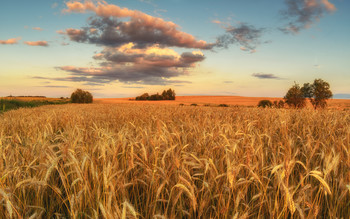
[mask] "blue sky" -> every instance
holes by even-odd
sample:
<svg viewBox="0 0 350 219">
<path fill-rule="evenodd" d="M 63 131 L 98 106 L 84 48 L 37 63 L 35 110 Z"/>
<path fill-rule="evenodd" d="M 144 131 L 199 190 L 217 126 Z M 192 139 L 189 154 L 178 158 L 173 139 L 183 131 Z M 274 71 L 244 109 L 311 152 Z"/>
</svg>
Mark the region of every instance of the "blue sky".
<svg viewBox="0 0 350 219">
<path fill-rule="evenodd" d="M 334 94 L 350 94 L 350 76 L 349 71 L 350 43 L 348 39 L 350 35 L 350 1 L 340 0 L 226 0 L 216 1 L 154 0 L 60 1 L 37 0 L 33 1 L 16 0 L 3 3 L 0 9 L 0 57 L 2 61 L 0 68 L 0 96 L 15 95 L 44 95 L 53 97 L 68 96 L 76 88 L 88 89 L 97 97 L 131 97 L 146 92 L 155 92 L 172 87 L 178 95 L 230 95 L 282 97 L 294 82 L 300 83 L 311 82 L 316 78 L 321 78 L 329 82 Z"/>
</svg>

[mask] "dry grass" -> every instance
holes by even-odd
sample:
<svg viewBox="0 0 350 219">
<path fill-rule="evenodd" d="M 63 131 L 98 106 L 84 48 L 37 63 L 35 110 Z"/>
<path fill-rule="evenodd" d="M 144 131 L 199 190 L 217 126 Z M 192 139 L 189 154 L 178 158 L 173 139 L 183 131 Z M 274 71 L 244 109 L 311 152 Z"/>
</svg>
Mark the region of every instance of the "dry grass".
<svg viewBox="0 0 350 219">
<path fill-rule="evenodd" d="M 71 218 L 174 218 L 188 217 L 197 218 L 313 218 L 317 217 L 334 218 L 350 218 L 350 114 L 345 111 L 326 111 L 242 108 L 182 107 L 173 105 L 119 104 L 46 106 L 32 109 L 21 109 L 0 115 L 0 218 L 49 218 L 65 216 Z"/>
</svg>

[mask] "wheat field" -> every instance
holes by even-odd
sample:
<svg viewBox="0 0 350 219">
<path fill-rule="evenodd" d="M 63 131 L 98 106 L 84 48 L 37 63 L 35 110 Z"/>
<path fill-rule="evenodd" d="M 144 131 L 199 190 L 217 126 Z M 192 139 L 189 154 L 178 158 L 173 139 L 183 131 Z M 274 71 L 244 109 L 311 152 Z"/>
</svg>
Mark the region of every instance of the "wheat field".
<svg viewBox="0 0 350 219">
<path fill-rule="evenodd" d="M 225 108 L 122 103 L 118 104 L 107 104 L 48 106 L 10 111 L 0 115 L 0 218 L 318 218 L 350 218 L 350 115 L 348 111 L 328 110 L 315 110 L 268 109 L 229 107 Z"/>
</svg>

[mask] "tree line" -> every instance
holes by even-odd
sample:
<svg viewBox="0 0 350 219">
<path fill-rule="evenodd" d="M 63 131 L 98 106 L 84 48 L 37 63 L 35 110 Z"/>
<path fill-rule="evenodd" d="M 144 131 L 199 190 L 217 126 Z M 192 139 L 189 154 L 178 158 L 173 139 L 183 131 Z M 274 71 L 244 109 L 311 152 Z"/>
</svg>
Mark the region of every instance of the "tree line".
<svg viewBox="0 0 350 219">
<path fill-rule="evenodd" d="M 321 79 L 315 79 L 313 83 L 305 83 L 302 87 L 296 83 L 289 89 L 284 97 L 284 101 L 280 100 L 281 101 L 274 101 L 274 103 L 268 100 L 263 100 L 259 102 L 258 107 L 268 107 L 283 108 L 285 103 L 292 108 L 302 108 L 306 106 L 306 101 L 308 98 L 314 109 L 321 108 L 325 108 L 327 105 L 327 100 L 333 97 L 330 87 L 329 83 Z"/>
</svg>

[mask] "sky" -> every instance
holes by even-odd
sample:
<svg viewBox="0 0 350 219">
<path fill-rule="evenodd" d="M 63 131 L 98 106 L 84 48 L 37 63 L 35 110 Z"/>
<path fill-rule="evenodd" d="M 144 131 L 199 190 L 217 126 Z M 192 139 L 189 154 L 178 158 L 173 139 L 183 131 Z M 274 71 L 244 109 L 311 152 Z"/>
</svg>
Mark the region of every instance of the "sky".
<svg viewBox="0 0 350 219">
<path fill-rule="evenodd" d="M 283 97 L 289 88 L 295 83 L 302 84 L 320 78 L 329 82 L 335 98 L 350 98 L 350 40 L 350 1 L 346 0 L 153 0 L 83 0 L 69 1 L 47 0 L 13 0 L 2 2 L 0 9 L 0 96 L 37 95 L 51 97 L 68 97 L 77 87 L 89 91 L 96 97 L 103 98 L 134 97 L 146 92 L 155 93 L 170 88 L 174 89 L 177 95 L 224 95 L 266 97 Z"/>
</svg>

